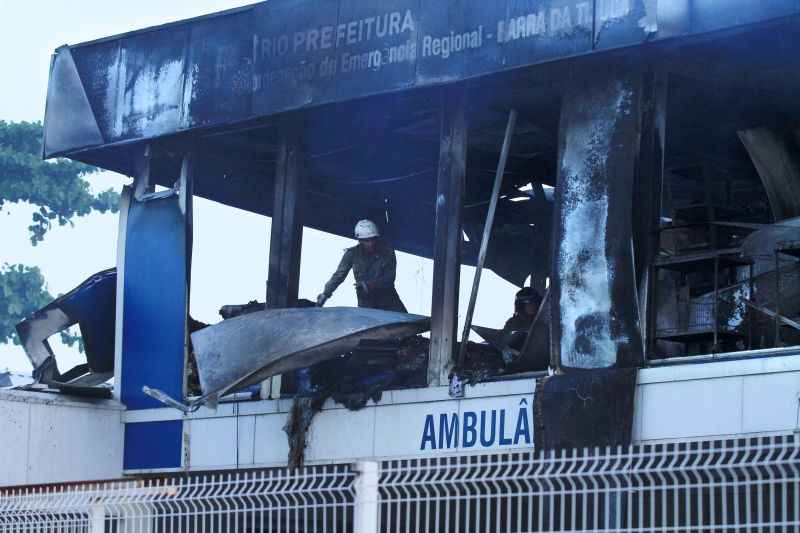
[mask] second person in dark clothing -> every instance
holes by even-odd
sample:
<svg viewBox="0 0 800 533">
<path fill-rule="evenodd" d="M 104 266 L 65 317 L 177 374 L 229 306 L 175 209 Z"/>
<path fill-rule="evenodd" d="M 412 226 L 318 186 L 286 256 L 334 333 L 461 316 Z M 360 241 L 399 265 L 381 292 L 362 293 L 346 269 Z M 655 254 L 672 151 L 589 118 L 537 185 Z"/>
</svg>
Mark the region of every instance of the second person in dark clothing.
<svg viewBox="0 0 800 533">
<path fill-rule="evenodd" d="M 407 312 L 394 286 L 397 262 L 395 252 L 389 243 L 381 238 L 376 224 L 369 220 L 361 220 L 355 226 L 355 236 L 360 243 L 356 246 L 346 249 L 337 269 L 325 286 L 324 290 L 317 298 L 317 305 L 322 306 L 345 279 L 352 268 L 354 274 L 358 306 L 392 311 Z"/>
</svg>

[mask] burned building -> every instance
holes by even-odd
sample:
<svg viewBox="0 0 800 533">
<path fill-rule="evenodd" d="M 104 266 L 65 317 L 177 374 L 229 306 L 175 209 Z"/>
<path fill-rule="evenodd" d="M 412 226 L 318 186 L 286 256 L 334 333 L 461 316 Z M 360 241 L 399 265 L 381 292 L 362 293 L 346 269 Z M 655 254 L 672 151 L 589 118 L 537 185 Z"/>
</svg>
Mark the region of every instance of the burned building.
<svg viewBox="0 0 800 533">
<path fill-rule="evenodd" d="M 355 413 L 326 406 L 309 438 L 307 462 L 518 448 L 556 449 L 791 430 L 795 424 L 800 277 L 800 115 L 797 41 L 800 17 L 796 2 L 642 0 L 486 2 L 273 1 L 63 48 L 53 55 L 45 124 L 44 157 L 67 157 L 134 177 L 121 207 L 115 305 L 114 398 L 126 406 L 124 473 L 284 465 L 287 449 L 281 432 L 292 390 L 273 377 L 368 349 L 409 355 L 393 343 L 429 329 L 421 384 L 396 386 L 388 396 Z M 376 219 L 397 250 L 434 260 L 430 318 L 370 310 L 310 308 L 300 305 L 298 289 L 303 227 L 348 237 L 358 218 Z M 193 196 L 272 217 L 266 292 L 248 313 L 190 333 L 189 300 Z M 543 296 L 530 329 L 515 339 L 514 356 L 530 357 L 528 367 L 505 368 L 503 358 L 512 338 L 476 326 L 487 345 L 466 345 L 481 271 L 486 268 L 519 287 L 529 286 Z M 460 265 L 477 266 L 464 332 L 457 329 Z M 749 418 L 760 386 L 776 387 L 767 400 L 783 414 L 766 425 Z M 196 358 L 202 398 L 190 397 L 186 384 L 191 350 Z M 251 404 L 233 393 L 265 380 Z M 354 435 L 335 433 L 345 419 Z M 200 404 L 221 402 L 216 415 Z"/>
</svg>

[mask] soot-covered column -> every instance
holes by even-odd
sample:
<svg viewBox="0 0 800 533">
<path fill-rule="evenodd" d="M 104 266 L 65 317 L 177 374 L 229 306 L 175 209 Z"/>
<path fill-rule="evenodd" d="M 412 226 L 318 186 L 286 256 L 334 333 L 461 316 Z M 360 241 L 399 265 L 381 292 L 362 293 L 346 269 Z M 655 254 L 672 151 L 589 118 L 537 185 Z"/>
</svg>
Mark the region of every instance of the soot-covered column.
<svg viewBox="0 0 800 533">
<path fill-rule="evenodd" d="M 560 125 L 558 177 L 554 218 L 554 234 L 552 320 L 553 365 L 563 370 L 623 367 L 636 365 L 642 359 L 642 346 L 638 320 L 636 287 L 632 246 L 632 203 L 639 139 L 638 82 L 634 76 L 624 74 L 576 81 L 563 97 Z"/>
</svg>

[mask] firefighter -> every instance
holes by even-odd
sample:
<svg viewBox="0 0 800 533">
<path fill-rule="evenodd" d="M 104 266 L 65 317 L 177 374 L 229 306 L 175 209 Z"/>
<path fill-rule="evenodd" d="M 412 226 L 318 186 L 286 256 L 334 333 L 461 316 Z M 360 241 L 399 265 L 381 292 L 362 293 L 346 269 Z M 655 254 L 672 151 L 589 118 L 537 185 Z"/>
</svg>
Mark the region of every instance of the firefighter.
<svg viewBox="0 0 800 533">
<path fill-rule="evenodd" d="M 503 328 L 503 338 L 506 345 L 502 352 L 503 361 L 510 368 L 529 370 L 533 368 L 527 368 L 532 362 L 521 361 L 522 354 L 520 353 L 524 345 L 528 332 L 541 304 L 542 298 L 537 291 L 530 287 L 524 287 L 515 294 L 514 313 L 506 322 Z M 541 319 L 537 326 L 538 331 L 534 331 L 534 337 L 546 335 L 547 328 Z M 541 366 L 537 360 L 537 366 Z"/>
<path fill-rule="evenodd" d="M 356 246 L 346 249 L 337 269 L 325 286 L 324 290 L 317 298 L 317 305 L 322 306 L 345 279 L 352 268 L 354 276 L 358 306 L 392 311 L 407 312 L 394 287 L 396 271 L 396 258 L 395 251 L 387 241 L 381 238 L 377 225 L 369 220 L 360 220 L 355 227 L 355 237 L 360 243 Z"/>
<path fill-rule="evenodd" d="M 515 296 L 514 313 L 506 322 L 503 330 L 509 333 L 513 331 L 522 331 L 527 332 L 536 314 L 541 303 L 542 298 L 537 291 L 530 287 L 524 287 L 517 292 Z"/>
</svg>

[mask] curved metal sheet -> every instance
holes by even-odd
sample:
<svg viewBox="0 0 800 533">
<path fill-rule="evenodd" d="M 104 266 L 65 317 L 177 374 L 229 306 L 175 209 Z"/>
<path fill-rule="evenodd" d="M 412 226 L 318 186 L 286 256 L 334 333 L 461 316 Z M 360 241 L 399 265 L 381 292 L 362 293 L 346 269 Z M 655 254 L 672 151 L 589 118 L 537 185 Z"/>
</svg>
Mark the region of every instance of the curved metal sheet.
<svg viewBox="0 0 800 533">
<path fill-rule="evenodd" d="M 313 365 L 351 351 L 363 340 L 382 340 L 407 337 L 426 331 L 430 327 L 429 318 L 417 315 L 363 308 L 328 308 L 270 309 L 236 317 L 198 331 L 191 335 L 202 391 L 210 401 L 233 389 L 259 382 L 269 376 Z"/>
<path fill-rule="evenodd" d="M 92 373 L 106 373 L 114 371 L 114 342 L 116 269 L 112 268 L 94 274 L 66 294 L 60 296 L 16 325 L 16 331 L 31 362 L 36 370 L 54 355 L 47 342 L 47 338 L 75 323 L 79 324 L 84 344 L 88 366 Z"/>
</svg>

